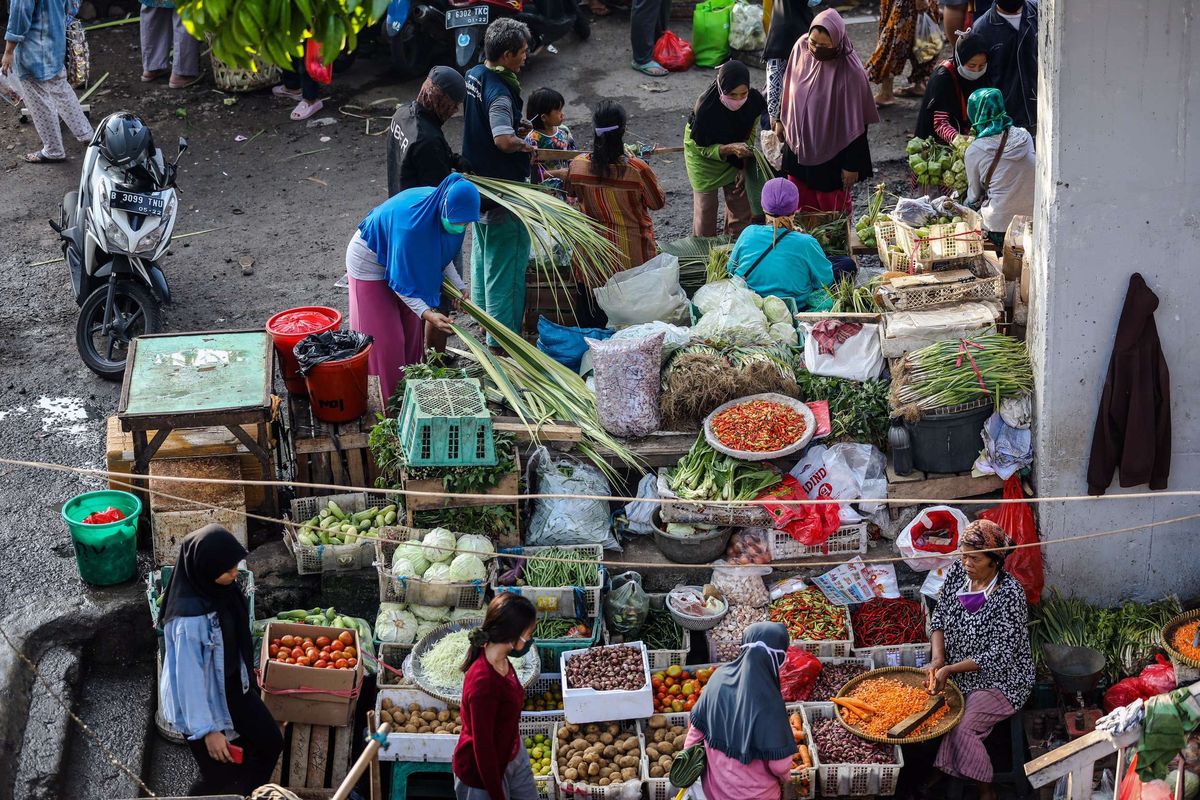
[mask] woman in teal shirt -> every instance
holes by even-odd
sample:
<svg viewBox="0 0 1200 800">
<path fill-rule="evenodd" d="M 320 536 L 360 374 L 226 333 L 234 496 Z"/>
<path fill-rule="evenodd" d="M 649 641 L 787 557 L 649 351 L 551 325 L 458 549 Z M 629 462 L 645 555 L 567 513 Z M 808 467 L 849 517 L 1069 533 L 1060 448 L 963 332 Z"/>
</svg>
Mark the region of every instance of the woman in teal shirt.
<svg viewBox="0 0 1200 800">
<path fill-rule="evenodd" d="M 739 235 L 727 265 L 730 273 L 743 278 L 750 289 L 763 296 L 791 297 L 795 299 L 799 310 L 828 310 L 833 302 L 823 288 L 833 283 L 834 275 L 831 263 L 814 237 L 795 230 L 793 218 L 799 203 L 798 188 L 785 178 L 775 178 L 765 183 L 762 194 L 762 205 L 768 224 L 749 226 Z"/>
</svg>

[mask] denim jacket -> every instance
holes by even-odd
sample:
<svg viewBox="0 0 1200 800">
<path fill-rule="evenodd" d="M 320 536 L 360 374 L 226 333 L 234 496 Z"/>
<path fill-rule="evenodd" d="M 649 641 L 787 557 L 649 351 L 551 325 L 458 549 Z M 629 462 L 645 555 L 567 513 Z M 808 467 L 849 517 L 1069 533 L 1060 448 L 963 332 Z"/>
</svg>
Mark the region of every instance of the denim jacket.
<svg viewBox="0 0 1200 800">
<path fill-rule="evenodd" d="M 234 729 L 225 695 L 224 644 L 216 612 L 202 616 L 174 617 L 164 627 L 165 652 L 159 690 L 159 700 L 164 719 L 186 735 L 189 740 L 199 740 L 212 731 L 221 731 L 229 735 Z M 250 690 L 250 678 L 243 663 L 239 660 L 240 673 L 243 693 Z"/>
<path fill-rule="evenodd" d="M 66 49 L 65 32 L 67 21 L 67 8 L 65 0 L 12 0 L 9 9 L 9 18 L 4 40 L 17 43 L 15 58 L 16 73 L 19 78 L 46 81 L 51 79 L 64 70 Z"/>
</svg>

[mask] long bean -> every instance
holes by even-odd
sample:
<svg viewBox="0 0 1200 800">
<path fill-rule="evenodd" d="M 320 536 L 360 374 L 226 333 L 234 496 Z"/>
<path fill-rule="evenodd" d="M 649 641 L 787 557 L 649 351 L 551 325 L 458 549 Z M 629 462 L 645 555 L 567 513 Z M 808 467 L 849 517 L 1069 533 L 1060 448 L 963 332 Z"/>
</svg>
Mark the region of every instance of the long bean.
<svg viewBox="0 0 1200 800">
<path fill-rule="evenodd" d="M 649 613 L 639 635 L 648 650 L 676 650 L 685 649 L 685 641 L 682 628 L 667 611 L 652 609 Z"/>
<path fill-rule="evenodd" d="M 593 586 L 599 583 L 599 559 L 594 559 L 584 551 L 552 547 L 526 560 L 522 581 L 527 585 L 540 587 Z"/>
</svg>

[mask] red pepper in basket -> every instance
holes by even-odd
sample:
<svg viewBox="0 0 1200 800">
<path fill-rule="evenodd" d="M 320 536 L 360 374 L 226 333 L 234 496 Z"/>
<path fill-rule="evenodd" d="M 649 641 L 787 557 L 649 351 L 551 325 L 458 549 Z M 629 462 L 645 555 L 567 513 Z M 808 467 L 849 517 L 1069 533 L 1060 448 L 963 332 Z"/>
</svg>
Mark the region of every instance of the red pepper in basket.
<svg viewBox="0 0 1200 800">
<path fill-rule="evenodd" d="M 754 400 L 731 407 L 715 416 L 711 422 L 712 432 L 723 445 L 735 449 L 750 452 L 771 452 L 783 449 L 799 441 L 804 435 L 806 428 L 805 418 L 795 410 L 781 403 L 762 400 Z"/>
<path fill-rule="evenodd" d="M 920 602 L 903 598 L 890 599 L 875 598 L 858 606 L 851 614 L 854 632 L 855 646 L 862 648 L 927 642 L 924 610 Z"/>
</svg>

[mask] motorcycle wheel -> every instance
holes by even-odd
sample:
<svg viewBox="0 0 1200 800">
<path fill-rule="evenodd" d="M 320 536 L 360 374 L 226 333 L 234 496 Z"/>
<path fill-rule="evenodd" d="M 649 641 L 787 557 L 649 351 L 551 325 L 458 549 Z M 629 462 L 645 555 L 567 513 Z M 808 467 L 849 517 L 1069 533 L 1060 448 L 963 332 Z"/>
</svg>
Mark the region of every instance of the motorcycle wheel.
<svg viewBox="0 0 1200 800">
<path fill-rule="evenodd" d="M 108 285 L 102 285 L 89 295 L 81 308 L 76 330 L 76 343 L 83 362 L 92 371 L 105 380 L 119 381 L 123 376 L 130 343 L 136 336 L 160 332 L 162 326 L 161 309 L 149 290 L 140 284 L 123 281 L 117 283 L 114 290 L 112 319 L 104 319 Z"/>
<path fill-rule="evenodd" d="M 580 41 L 586 41 L 590 38 L 591 32 L 591 22 L 587 14 L 582 8 L 577 6 L 575 20 L 573 26 L 574 33 Z"/>
<path fill-rule="evenodd" d="M 417 31 L 410 21 L 397 35 L 388 39 L 390 50 L 390 64 L 393 71 L 401 78 L 410 79 L 425 76 L 433 64 L 434 58 L 433 46 L 430 39 Z"/>
</svg>

